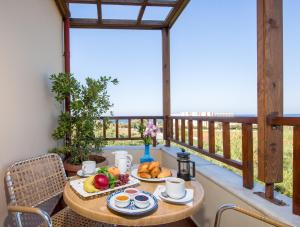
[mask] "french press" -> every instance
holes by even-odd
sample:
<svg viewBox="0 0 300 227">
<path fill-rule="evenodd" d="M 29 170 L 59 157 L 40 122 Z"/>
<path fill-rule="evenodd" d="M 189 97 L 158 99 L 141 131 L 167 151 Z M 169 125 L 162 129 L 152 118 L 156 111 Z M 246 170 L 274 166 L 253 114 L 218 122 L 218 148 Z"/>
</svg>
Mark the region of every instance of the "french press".
<svg viewBox="0 0 300 227">
<path fill-rule="evenodd" d="M 183 149 L 182 150 L 182 151 L 177 153 L 178 170 L 177 177 L 182 179 L 186 181 L 190 181 L 193 176 L 194 178 L 195 176 L 195 162 L 190 160 L 190 154 Z M 191 174 L 190 172 L 191 168 L 190 163 L 192 163 L 192 177 Z"/>
</svg>

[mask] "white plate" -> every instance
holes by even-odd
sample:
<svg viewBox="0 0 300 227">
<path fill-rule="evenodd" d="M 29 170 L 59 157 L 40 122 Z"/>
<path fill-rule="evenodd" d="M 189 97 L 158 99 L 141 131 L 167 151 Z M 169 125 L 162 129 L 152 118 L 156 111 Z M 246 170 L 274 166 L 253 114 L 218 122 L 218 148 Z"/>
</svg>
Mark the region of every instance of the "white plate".
<svg viewBox="0 0 300 227">
<path fill-rule="evenodd" d="M 149 198 L 150 205 L 148 207 L 144 208 L 139 208 L 134 205 L 134 201 L 131 200 L 130 205 L 124 208 L 117 207 L 115 204 L 115 197 L 119 195 L 121 193 L 123 193 L 123 190 L 119 190 L 121 191 L 117 191 L 111 194 L 107 197 L 107 205 L 110 209 L 114 211 L 125 215 L 134 216 L 138 216 L 147 214 L 157 209 L 158 205 L 157 199 L 150 193 L 149 192 L 141 191 L 138 193 L 146 196 Z"/>
<path fill-rule="evenodd" d="M 129 176 L 129 182 L 125 185 L 119 186 L 112 189 L 103 190 L 98 192 L 90 193 L 85 191 L 83 186 L 86 179 L 84 178 L 79 179 L 70 181 L 70 185 L 72 188 L 74 190 L 81 196 L 85 198 L 87 198 L 99 195 L 104 194 L 118 190 L 136 185 L 140 183 L 140 181 L 139 180 Z"/>
<path fill-rule="evenodd" d="M 78 170 L 77 173 L 78 176 L 83 177 L 87 177 L 97 174 L 97 173 L 99 169 L 100 168 L 96 168 L 94 173 L 90 174 L 84 174 L 82 170 Z"/>
<path fill-rule="evenodd" d="M 138 176 L 138 169 L 136 168 L 131 171 L 131 175 L 136 178 L 143 181 L 154 182 L 163 182 L 169 177 L 163 178 L 152 178 L 146 179 L 148 178 L 142 178 Z M 172 171 L 171 172 L 172 174 Z"/>
<path fill-rule="evenodd" d="M 162 192 L 165 191 L 165 188 L 161 190 L 159 194 L 158 194 L 161 199 L 167 202 L 177 204 L 186 204 L 192 201 L 193 199 L 193 189 L 186 189 L 186 193 L 184 197 L 180 199 L 174 199 L 170 197 L 166 197 L 162 195 Z"/>
</svg>

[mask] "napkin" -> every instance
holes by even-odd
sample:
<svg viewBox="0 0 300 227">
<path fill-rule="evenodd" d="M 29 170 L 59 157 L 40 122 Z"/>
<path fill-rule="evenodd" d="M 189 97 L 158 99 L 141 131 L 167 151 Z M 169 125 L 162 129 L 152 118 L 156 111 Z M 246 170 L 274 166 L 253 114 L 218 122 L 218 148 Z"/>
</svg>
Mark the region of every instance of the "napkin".
<svg viewBox="0 0 300 227">
<path fill-rule="evenodd" d="M 158 200 L 162 200 L 160 196 L 158 195 L 163 191 L 165 191 L 165 186 L 163 185 L 158 185 L 155 190 L 153 194 Z M 192 201 L 185 204 L 185 205 L 192 206 L 193 206 L 193 199 Z M 185 189 L 189 192 L 186 193 L 192 193 L 193 195 L 193 189 Z"/>
</svg>

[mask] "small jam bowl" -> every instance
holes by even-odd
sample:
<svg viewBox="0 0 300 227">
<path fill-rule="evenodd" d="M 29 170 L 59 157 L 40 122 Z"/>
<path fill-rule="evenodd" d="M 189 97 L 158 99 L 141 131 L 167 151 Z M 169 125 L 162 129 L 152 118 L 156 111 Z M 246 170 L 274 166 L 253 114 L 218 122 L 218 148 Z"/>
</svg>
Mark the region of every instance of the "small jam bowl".
<svg viewBox="0 0 300 227">
<path fill-rule="evenodd" d="M 128 188 L 124 190 L 125 194 L 126 194 L 131 198 L 129 199 L 133 200 L 135 196 L 139 194 L 139 190 L 135 188 Z"/>
<path fill-rule="evenodd" d="M 123 193 L 118 195 L 117 195 L 114 200 L 115 200 L 115 205 L 118 207 L 122 208 L 127 207 L 130 203 L 130 198 L 127 194 Z"/>
<path fill-rule="evenodd" d="M 136 205 L 137 207 L 142 209 L 148 207 L 150 204 L 149 197 L 143 194 L 138 194 L 140 195 L 136 195 L 134 198 L 135 207 Z"/>
</svg>

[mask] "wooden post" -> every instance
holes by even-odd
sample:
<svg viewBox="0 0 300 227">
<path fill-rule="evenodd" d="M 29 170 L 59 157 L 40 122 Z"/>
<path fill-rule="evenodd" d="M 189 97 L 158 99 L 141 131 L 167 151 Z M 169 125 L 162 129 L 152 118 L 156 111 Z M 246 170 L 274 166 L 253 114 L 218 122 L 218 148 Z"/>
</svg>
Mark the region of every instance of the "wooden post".
<svg viewBox="0 0 300 227">
<path fill-rule="evenodd" d="M 153 139 L 153 147 L 156 147 L 157 143 L 157 140 L 155 136 Z M 156 119 L 153 119 L 153 123 L 156 127 L 157 126 L 157 122 Z"/>
<path fill-rule="evenodd" d="M 243 181 L 243 185 L 245 188 L 252 189 L 254 185 L 253 174 L 253 136 L 252 125 L 250 124 L 242 124 L 242 165 L 243 165 L 242 169 Z"/>
<path fill-rule="evenodd" d="M 131 119 L 128 119 L 128 138 L 131 139 Z"/>
<path fill-rule="evenodd" d="M 115 128 L 116 132 L 116 137 L 118 140 L 119 136 L 119 121 L 120 120 L 116 119 L 115 124 L 116 130 Z"/>
<path fill-rule="evenodd" d="M 66 73 L 68 78 L 69 78 L 70 72 L 70 21 L 69 17 L 65 17 L 67 18 L 64 18 L 64 61 L 65 73 Z M 70 112 L 70 94 L 66 94 L 68 95 L 65 98 L 65 104 L 64 106 L 65 112 Z M 70 133 L 67 133 L 65 137 L 65 142 L 67 145 L 71 143 L 71 137 Z"/>
<path fill-rule="evenodd" d="M 64 56 L 65 72 L 66 74 L 70 74 L 70 20 L 68 17 L 64 19 Z M 65 100 L 65 110 L 66 112 L 70 112 L 70 95 L 68 95 Z"/>
<path fill-rule="evenodd" d="M 215 122 L 211 121 L 209 121 L 209 127 L 208 131 L 209 139 L 208 137 L 209 141 L 209 152 L 211 153 L 215 153 Z"/>
<path fill-rule="evenodd" d="M 224 158 L 229 159 L 231 158 L 231 154 L 230 137 L 230 123 L 228 122 L 223 122 L 222 124 L 222 128 L 223 144 L 223 152 Z"/>
<path fill-rule="evenodd" d="M 283 181 L 283 138 L 282 127 L 273 127 L 268 124 L 268 119 L 274 116 L 282 116 L 283 112 L 283 36 L 282 13 L 282 0 L 257 0 L 257 43 L 258 41 L 257 52 L 258 56 L 257 60 L 258 64 L 258 179 L 266 183 L 266 191 L 265 196 L 272 200 L 274 183 Z"/>
<path fill-rule="evenodd" d="M 188 135 L 189 145 L 192 146 L 193 146 L 193 120 L 188 120 Z"/>
<path fill-rule="evenodd" d="M 163 77 L 162 81 L 163 89 L 162 96 L 163 94 L 163 106 L 164 126 L 164 137 L 166 144 L 166 146 L 170 146 L 170 130 L 169 117 L 171 113 L 170 94 L 170 32 L 168 28 L 164 28 L 163 30 L 162 28 L 162 71 Z"/>
<path fill-rule="evenodd" d="M 185 118 L 181 119 L 181 142 L 184 143 L 185 143 L 186 139 L 185 141 L 185 119 L 183 119 Z"/>
<path fill-rule="evenodd" d="M 296 126 L 294 127 L 293 140 L 293 213 L 299 215 L 300 215 L 300 169 L 300 139 L 299 141 L 300 135 L 300 126 Z"/>
<path fill-rule="evenodd" d="M 197 137 L 198 147 L 199 149 L 203 149 L 203 124 L 201 120 L 198 120 L 197 123 Z"/>
<path fill-rule="evenodd" d="M 175 119 L 175 140 L 179 141 L 179 126 L 178 119 Z"/>
</svg>

